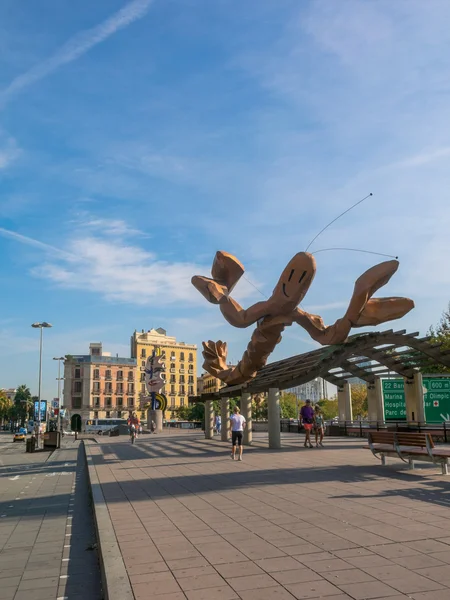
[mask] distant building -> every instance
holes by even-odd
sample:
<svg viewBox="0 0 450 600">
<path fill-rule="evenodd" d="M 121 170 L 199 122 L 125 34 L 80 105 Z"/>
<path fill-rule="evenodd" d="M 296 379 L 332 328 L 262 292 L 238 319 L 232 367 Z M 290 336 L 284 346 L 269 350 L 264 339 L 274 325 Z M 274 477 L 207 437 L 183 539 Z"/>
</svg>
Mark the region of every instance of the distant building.
<svg viewBox="0 0 450 600">
<path fill-rule="evenodd" d="M 318 377 L 309 382 L 294 387 L 286 390 L 288 392 L 295 394 L 298 400 L 304 401 L 308 399 L 313 403 L 317 402 L 322 399 L 328 397 L 328 393 L 327 382 L 322 379 L 323 378 Z"/>
<path fill-rule="evenodd" d="M 102 343 L 90 343 L 89 355 L 67 355 L 64 364 L 64 387 L 63 400 L 64 406 L 69 412 L 72 418 L 78 414 L 81 418 L 83 425 L 87 419 L 102 418 L 126 418 L 130 411 L 139 409 L 137 384 L 138 374 L 136 360 L 132 358 L 112 357 L 110 353 L 103 352 Z"/>
<path fill-rule="evenodd" d="M 6 396 L 9 400 L 14 401 L 15 396 L 17 391 L 15 388 L 7 388 L 9 389 L 2 388 L 0 391 L 2 391 Z"/>
<path fill-rule="evenodd" d="M 218 392 L 221 388 L 225 387 L 226 384 L 220 380 L 209 373 L 205 372 L 201 376 L 197 378 L 197 392 L 199 395 L 203 393 L 209 393 Z"/>
<path fill-rule="evenodd" d="M 197 346 L 193 344 L 187 344 L 183 342 L 177 342 L 175 337 L 168 336 L 164 329 L 159 328 L 139 332 L 135 331 L 131 337 L 131 357 L 137 361 L 137 366 L 140 373 L 139 392 L 145 393 L 144 372 L 147 357 L 151 355 L 154 349 L 164 358 L 166 368 L 165 377 L 166 383 L 162 392 L 168 397 L 168 410 L 188 405 L 188 396 L 195 396 L 197 392 Z"/>
</svg>

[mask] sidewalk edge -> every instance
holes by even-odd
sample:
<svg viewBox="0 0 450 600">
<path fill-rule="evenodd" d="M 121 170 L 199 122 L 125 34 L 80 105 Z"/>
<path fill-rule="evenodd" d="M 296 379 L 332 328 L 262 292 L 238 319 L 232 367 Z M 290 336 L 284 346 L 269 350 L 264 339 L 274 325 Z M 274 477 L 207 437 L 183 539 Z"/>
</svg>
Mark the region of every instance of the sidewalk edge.
<svg viewBox="0 0 450 600">
<path fill-rule="evenodd" d="M 100 565 L 104 595 L 105 600 L 134 600 L 134 596 L 125 566 L 114 531 L 113 526 L 104 497 L 90 450 L 90 445 L 87 441 L 83 443 L 88 469 L 89 481 L 93 503 L 94 520 L 99 548 Z"/>
</svg>

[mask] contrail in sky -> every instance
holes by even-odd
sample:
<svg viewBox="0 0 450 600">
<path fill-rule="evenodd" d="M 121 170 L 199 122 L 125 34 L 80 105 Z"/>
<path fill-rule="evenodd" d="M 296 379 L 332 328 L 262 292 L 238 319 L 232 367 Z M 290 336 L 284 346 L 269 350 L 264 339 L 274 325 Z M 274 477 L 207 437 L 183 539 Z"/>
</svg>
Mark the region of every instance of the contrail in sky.
<svg viewBox="0 0 450 600">
<path fill-rule="evenodd" d="M 101 23 L 90 29 L 78 33 L 71 38 L 50 57 L 14 79 L 9 86 L 0 92 L 0 107 L 6 104 L 11 97 L 27 87 L 46 77 L 62 66 L 77 59 L 98 44 L 106 40 L 113 34 L 145 16 L 154 0 L 134 0 Z"/>
</svg>

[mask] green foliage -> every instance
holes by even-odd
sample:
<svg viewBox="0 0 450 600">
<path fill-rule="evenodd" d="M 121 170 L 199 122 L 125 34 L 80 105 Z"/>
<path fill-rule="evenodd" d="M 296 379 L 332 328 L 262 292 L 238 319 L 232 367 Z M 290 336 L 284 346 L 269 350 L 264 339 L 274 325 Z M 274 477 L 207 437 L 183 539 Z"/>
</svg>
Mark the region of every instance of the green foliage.
<svg viewBox="0 0 450 600">
<path fill-rule="evenodd" d="M 189 408 L 189 415 L 187 420 L 192 421 L 204 421 L 205 409 L 204 403 L 197 403 L 193 405 L 193 406 Z"/>
<path fill-rule="evenodd" d="M 297 399 L 295 394 L 287 392 L 288 393 L 282 393 L 280 397 L 280 408 L 281 418 L 298 419 L 297 404 Z"/>
<path fill-rule="evenodd" d="M 33 402 L 30 390 L 25 384 L 21 384 L 17 389 L 14 399 L 14 405 L 12 409 L 12 418 L 16 420 L 20 420 L 23 424 L 28 418 L 33 409 Z"/>
<path fill-rule="evenodd" d="M 331 420 L 338 416 L 338 404 L 337 397 L 329 399 L 323 399 L 318 402 L 318 404 L 321 408 L 324 420 Z"/>
<path fill-rule="evenodd" d="M 432 342 L 442 344 L 442 350 L 450 350 L 450 301 L 447 310 L 443 311 L 440 321 L 436 326 L 431 326 L 427 334 L 432 337 Z M 450 373 L 450 368 L 439 363 L 434 363 L 426 366 L 421 369 L 423 373 Z"/>
<path fill-rule="evenodd" d="M 177 419 L 184 421 L 190 420 L 191 411 L 192 411 L 191 407 L 183 406 L 181 406 L 172 411 Z"/>
<path fill-rule="evenodd" d="M 0 390 L 0 419 L 2 422 L 11 418 L 14 404 L 6 395 L 4 391 Z"/>
<path fill-rule="evenodd" d="M 362 384 L 351 384 L 351 393 L 352 403 L 353 417 L 356 419 L 362 419 L 367 417 L 368 413 L 368 402 L 367 389 L 366 385 Z"/>
</svg>

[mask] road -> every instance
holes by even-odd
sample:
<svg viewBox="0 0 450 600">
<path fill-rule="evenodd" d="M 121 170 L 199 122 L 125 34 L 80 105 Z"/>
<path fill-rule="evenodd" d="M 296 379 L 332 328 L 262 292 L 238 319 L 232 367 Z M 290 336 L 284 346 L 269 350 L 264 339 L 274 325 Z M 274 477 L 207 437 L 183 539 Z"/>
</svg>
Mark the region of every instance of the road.
<svg viewBox="0 0 450 600">
<path fill-rule="evenodd" d="M 12 443 L 12 434 L 1 432 L 0 440 L 0 599 L 5 600 L 45 600 L 69 598 L 73 600 L 102 600 L 102 595 L 93 524 L 89 501 L 87 478 L 79 444 L 72 439 L 64 441 L 64 447 L 52 454 L 48 452 L 26 453 L 24 443 L 18 442 Z"/>
</svg>

